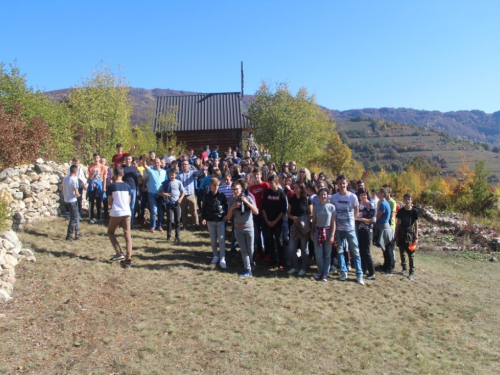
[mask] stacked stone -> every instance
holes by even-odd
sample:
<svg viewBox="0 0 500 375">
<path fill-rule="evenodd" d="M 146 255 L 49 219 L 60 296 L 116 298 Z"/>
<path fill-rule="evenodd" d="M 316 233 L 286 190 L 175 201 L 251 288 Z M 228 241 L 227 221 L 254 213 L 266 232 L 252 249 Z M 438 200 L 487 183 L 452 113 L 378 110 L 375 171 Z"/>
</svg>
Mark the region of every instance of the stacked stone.
<svg viewBox="0 0 500 375">
<path fill-rule="evenodd" d="M 15 232 L 11 230 L 9 230 L 0 235 L 0 303 L 8 302 L 12 298 L 13 288 L 16 281 L 15 275 L 15 268 L 22 259 L 32 262 L 36 262 L 36 258 L 31 250 L 22 248 L 22 244 L 19 240 Z"/>
<path fill-rule="evenodd" d="M 25 224 L 32 223 L 40 219 L 54 217 L 63 214 L 66 210 L 63 199 L 61 188 L 63 179 L 68 173 L 70 167 L 68 163 L 62 164 L 57 164 L 50 161 L 46 162 L 42 159 L 37 159 L 36 164 L 24 165 L 3 170 L 0 174 L 0 196 L 6 200 L 12 212 L 14 228 L 17 229 L 21 227 Z M 88 204 L 84 199 L 84 208 L 87 208 Z M 87 168 L 81 165 L 86 173 Z"/>
</svg>

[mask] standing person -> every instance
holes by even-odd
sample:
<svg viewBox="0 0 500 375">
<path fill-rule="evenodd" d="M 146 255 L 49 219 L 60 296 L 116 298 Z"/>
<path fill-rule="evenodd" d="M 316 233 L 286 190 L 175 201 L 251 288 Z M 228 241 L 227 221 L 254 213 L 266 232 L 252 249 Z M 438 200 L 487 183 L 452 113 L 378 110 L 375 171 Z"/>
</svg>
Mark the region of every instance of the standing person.
<svg viewBox="0 0 500 375">
<path fill-rule="evenodd" d="M 358 241 L 355 230 L 355 219 L 359 214 L 359 203 L 356 195 L 347 190 L 349 181 L 346 175 L 342 174 L 337 177 L 336 183 L 339 191 L 330 198 L 330 202 L 335 206 L 337 215 L 336 219 L 337 242 L 340 246 L 345 238 L 347 242 L 352 261 L 354 261 L 356 270 L 356 280 L 359 285 L 364 285 L 359 249 Z M 341 269 L 341 281 L 347 280 L 347 269 L 343 250 L 338 248 L 337 255 L 339 265 Z"/>
<path fill-rule="evenodd" d="M 376 206 L 374 207 L 378 207 L 379 200 L 376 188 L 371 190 L 371 194 L 370 201 Z"/>
<path fill-rule="evenodd" d="M 119 144 L 116 144 L 116 152 L 117 152 L 112 158 L 113 168 L 116 167 L 122 166 L 123 162 L 124 162 L 123 158 L 127 153 L 123 152 L 123 146 L 121 143 L 117 143 Z M 128 153 L 132 154 L 136 147 L 135 145 L 132 145 L 130 150 Z"/>
<path fill-rule="evenodd" d="M 313 213 L 313 208 L 311 200 L 307 196 L 305 184 L 303 183 L 296 182 L 293 186 L 295 194 L 288 202 L 288 217 L 293 223 L 290 229 L 290 235 L 289 250 L 292 263 L 292 267 L 287 273 L 292 274 L 298 271 L 298 276 L 303 276 L 306 272 L 308 261 L 308 241 L 311 229 L 310 223 Z M 299 271 L 299 265 L 297 253 L 298 248 L 300 248 L 301 254 L 301 265 Z"/>
<path fill-rule="evenodd" d="M 411 194 L 407 193 L 404 196 L 404 206 L 396 213 L 396 242 L 400 251 L 402 270 L 401 275 L 406 275 L 408 271 L 405 256 L 407 253 L 409 260 L 409 280 L 413 280 L 415 271 L 414 260 L 415 249 L 418 244 L 418 210 L 412 206 L 412 198 Z"/>
<path fill-rule="evenodd" d="M 285 258 L 282 234 L 283 218 L 285 217 L 287 210 L 287 199 L 283 191 L 278 187 L 280 187 L 277 176 L 272 175 L 267 179 L 271 188 L 264 193 L 262 201 L 262 214 L 264 222 L 263 227 L 264 236 L 266 251 L 269 251 L 271 255 L 271 263 L 269 267 L 271 269 L 278 267 L 280 270 L 284 270 Z"/>
<path fill-rule="evenodd" d="M 93 156 L 94 163 L 91 164 L 88 169 L 89 177 L 88 191 L 89 201 L 89 223 L 94 225 L 94 206 L 96 210 L 98 224 L 102 222 L 101 217 L 101 206 L 103 194 L 106 191 L 107 169 L 102 163 L 101 165 L 101 159 L 99 153 L 95 152 Z"/>
<path fill-rule="evenodd" d="M 367 189 L 360 189 L 358 192 L 358 197 L 360 202 L 359 209 L 359 215 L 355 218 L 356 222 L 356 228 L 359 244 L 359 248 L 363 272 L 368 272 L 367 279 L 370 280 L 375 280 L 375 269 L 371 255 L 370 248 L 372 241 L 373 229 L 373 225 L 375 217 L 376 208 L 374 204 L 368 199 L 369 195 Z"/>
<path fill-rule="evenodd" d="M 201 214 L 202 218 L 202 225 L 207 225 L 209 232 L 213 254 L 212 264 L 219 264 L 222 269 L 226 269 L 225 250 L 225 224 L 223 220 L 227 213 L 227 202 L 225 194 L 219 191 L 220 180 L 216 177 L 212 177 L 210 183 L 210 189 L 208 193 L 206 193 L 203 199 Z"/>
<path fill-rule="evenodd" d="M 131 198 L 131 190 L 129 185 L 122 180 L 124 172 L 122 167 L 115 167 L 114 174 L 116 179 L 115 182 L 111 183 L 107 190 L 108 201 L 107 203 L 110 210 L 110 219 L 107 233 L 111 243 L 115 251 L 115 255 L 110 259 L 111 261 L 124 260 L 125 267 L 131 267 L 132 246 L 132 242 L 130 230 L 131 220 L 130 202 Z M 122 226 L 126 243 L 126 255 L 124 255 L 115 235 L 116 228 L 120 225 Z"/>
<path fill-rule="evenodd" d="M 389 194 L 385 188 L 381 188 L 378 193 L 379 203 L 377 213 L 377 218 L 375 226 L 376 226 L 378 234 L 376 240 L 383 252 L 384 258 L 383 270 L 382 275 L 388 276 L 392 276 L 393 269 L 395 265 L 394 253 L 391 248 L 392 235 L 392 231 L 390 227 L 390 222 L 391 210 L 387 198 Z"/>
<path fill-rule="evenodd" d="M 106 158 L 102 157 L 101 160 L 101 164 L 105 167 L 107 172 L 106 177 L 106 187 L 110 185 L 112 180 L 114 181 L 114 178 L 113 173 L 110 167 L 108 166 Z M 104 220 L 109 220 L 108 208 L 106 195 L 106 190 L 103 190 L 103 195 L 102 199 L 103 205 L 103 216 Z M 102 220 L 97 222 L 102 224 Z"/>
<path fill-rule="evenodd" d="M 168 151 L 168 155 L 164 156 L 164 158 L 169 166 L 175 159 L 176 161 L 176 157 L 175 157 L 173 148 L 169 148 Z"/>
<path fill-rule="evenodd" d="M 76 165 L 78 169 L 76 177 L 77 177 L 78 183 L 78 187 L 79 197 L 77 197 L 79 219 L 81 222 L 82 216 L 82 203 L 83 191 L 87 189 L 87 180 L 85 176 L 85 174 L 83 170 L 80 166 L 80 160 L 76 157 L 72 159 L 72 165 Z M 68 170 L 68 175 L 70 175 L 72 171 Z"/>
<path fill-rule="evenodd" d="M 236 238 L 240 246 L 244 267 L 244 272 L 238 276 L 241 278 L 252 277 L 252 272 L 254 241 L 254 234 L 252 214 L 258 214 L 258 210 L 253 199 L 249 196 L 243 194 L 243 187 L 239 181 L 232 182 L 232 191 L 233 195 L 228 203 L 229 207 L 225 221 L 231 220 L 234 214 L 235 234 Z"/>
<path fill-rule="evenodd" d="M 396 220 L 397 204 L 396 202 L 393 198 L 392 187 L 389 185 L 385 185 L 388 196 L 387 199 L 389 206 L 391 210 L 390 218 L 389 222 L 391 230 L 391 241 L 389 246 L 390 250 L 392 253 L 392 259 L 393 257 L 394 261 L 393 269 L 395 265 L 395 247 L 396 249 L 395 236 Z"/>
<path fill-rule="evenodd" d="M 149 181 L 149 176 L 141 160 L 140 159 L 137 168 L 141 175 L 138 179 L 139 183 L 140 199 L 140 206 L 138 214 L 138 224 L 143 227 L 147 227 L 147 223 L 145 219 L 145 212 L 148 207 L 149 203 L 148 189 Z M 152 166 L 147 159 L 148 166 Z"/>
<path fill-rule="evenodd" d="M 289 172 L 292 176 L 292 179 L 295 181 L 297 179 L 298 173 L 297 169 L 297 165 L 295 161 L 290 161 L 289 164 Z"/>
<path fill-rule="evenodd" d="M 155 158 L 154 163 L 154 167 L 149 167 L 146 162 L 147 155 L 143 154 L 141 162 L 148 174 L 148 198 L 150 214 L 150 231 L 153 232 L 157 228 L 161 232 L 163 231 L 162 224 L 163 226 L 164 213 L 162 201 L 164 199 L 158 196 L 158 191 L 162 183 L 166 178 L 166 171 L 161 168 L 161 162 L 159 158 Z M 157 222 L 156 217 L 158 213 L 158 226 L 156 226 Z"/>
<path fill-rule="evenodd" d="M 70 212 L 70 217 L 67 231 L 66 240 L 72 242 L 73 240 L 73 232 L 75 232 L 75 240 L 83 236 L 80 233 L 80 216 L 78 210 L 78 203 L 77 199 L 82 196 L 79 192 L 79 184 L 77 176 L 78 174 L 78 169 L 79 169 L 77 165 L 71 165 L 70 170 L 70 174 L 64 178 L 63 183 L 63 195 L 67 210 Z"/>
<path fill-rule="evenodd" d="M 183 185 L 186 192 L 186 197 L 182 201 L 181 206 L 182 224 L 184 229 L 186 229 L 188 222 L 188 215 L 190 215 L 192 220 L 191 224 L 194 225 L 194 229 L 198 231 L 199 221 L 197 210 L 197 201 L 195 192 L 196 190 L 196 182 L 197 176 L 199 172 L 195 170 L 190 170 L 190 165 L 188 160 L 183 160 L 181 166 L 181 171 L 176 178 L 181 181 Z"/>
<path fill-rule="evenodd" d="M 318 274 L 314 278 L 325 282 L 328 281 L 328 276 L 331 265 L 331 258 L 332 248 L 335 238 L 336 224 L 335 220 L 336 214 L 336 210 L 334 205 L 328 202 L 328 189 L 322 188 L 318 193 L 320 201 L 319 204 L 314 205 L 313 210 L 312 225 L 310 238 L 314 243 L 315 256 L 318 268 Z"/>
<path fill-rule="evenodd" d="M 138 184 L 139 186 L 137 175 L 138 171 L 136 166 L 132 165 L 132 158 L 131 154 L 127 153 L 123 157 L 124 164 L 123 165 L 124 176 L 123 176 L 122 180 L 130 186 L 131 192 L 130 211 L 131 209 L 131 229 L 133 228 L 135 217 L 135 212 L 136 198 L 140 193 L 138 190 Z"/>
<path fill-rule="evenodd" d="M 181 182 L 176 179 L 177 175 L 177 171 L 175 169 L 171 169 L 168 173 L 169 178 L 162 183 L 157 194 L 162 197 L 164 201 L 160 204 L 165 207 L 167 214 L 167 235 L 166 240 L 167 242 L 171 240 L 172 227 L 175 227 L 175 242 L 180 243 L 181 202 L 185 196 L 185 190 Z"/>
<path fill-rule="evenodd" d="M 253 169 L 254 184 L 249 187 L 250 194 L 251 192 L 255 198 L 256 205 L 259 210 L 259 214 L 253 216 L 254 232 L 255 247 L 255 251 L 254 260 L 256 261 L 264 256 L 264 251 L 262 237 L 262 229 L 263 221 L 261 209 L 262 207 L 262 199 L 265 192 L 270 189 L 269 183 L 262 181 L 262 176 L 260 167 Z"/>
</svg>

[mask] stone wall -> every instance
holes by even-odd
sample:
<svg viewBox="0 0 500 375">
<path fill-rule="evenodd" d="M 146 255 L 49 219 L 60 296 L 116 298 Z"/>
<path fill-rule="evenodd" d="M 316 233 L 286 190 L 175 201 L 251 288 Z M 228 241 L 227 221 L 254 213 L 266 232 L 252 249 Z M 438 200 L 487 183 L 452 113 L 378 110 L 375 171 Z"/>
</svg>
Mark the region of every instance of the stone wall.
<svg viewBox="0 0 500 375">
<path fill-rule="evenodd" d="M 62 164 L 57 164 L 50 161 L 46 162 L 42 159 L 38 159 L 35 164 L 22 165 L 18 167 L 8 168 L 0 172 L 0 197 L 4 198 L 12 211 L 14 228 L 18 229 L 25 224 L 33 223 L 38 220 L 57 216 L 65 212 L 64 202 L 61 189 L 62 182 L 64 178 L 68 173 L 70 165 L 68 163 Z M 85 208 L 88 203 L 84 199 L 83 203 Z M 86 172 L 87 168 L 83 166 L 80 167 Z"/>
</svg>

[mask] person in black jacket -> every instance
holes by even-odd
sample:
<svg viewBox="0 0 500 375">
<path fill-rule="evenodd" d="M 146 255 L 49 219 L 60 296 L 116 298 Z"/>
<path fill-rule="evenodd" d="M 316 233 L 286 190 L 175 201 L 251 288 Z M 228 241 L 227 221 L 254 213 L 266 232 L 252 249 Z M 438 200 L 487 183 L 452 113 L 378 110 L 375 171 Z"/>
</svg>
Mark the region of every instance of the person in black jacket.
<svg viewBox="0 0 500 375">
<path fill-rule="evenodd" d="M 216 264 L 219 262 L 220 267 L 224 269 L 226 268 L 225 254 L 225 227 L 224 218 L 227 213 L 227 200 L 225 194 L 219 191 L 220 182 L 218 178 L 212 178 L 210 182 L 210 191 L 204 196 L 202 204 L 202 225 L 208 225 L 209 233 L 211 240 L 211 244 L 214 257 L 213 256 L 212 264 Z M 219 246 L 219 252 L 217 249 L 217 242 Z"/>
</svg>

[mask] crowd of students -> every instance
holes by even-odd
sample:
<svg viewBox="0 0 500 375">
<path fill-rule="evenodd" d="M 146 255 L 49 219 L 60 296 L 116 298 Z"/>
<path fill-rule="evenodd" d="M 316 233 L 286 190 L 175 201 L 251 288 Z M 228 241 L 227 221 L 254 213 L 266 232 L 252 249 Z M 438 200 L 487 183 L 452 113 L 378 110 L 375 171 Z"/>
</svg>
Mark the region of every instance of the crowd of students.
<svg viewBox="0 0 500 375">
<path fill-rule="evenodd" d="M 108 220 L 108 235 L 115 251 L 111 260 L 122 260 L 125 266 L 131 266 L 132 247 L 131 228 L 145 227 L 152 232 L 166 230 L 166 241 L 171 241 L 173 230 L 176 242 L 181 242 L 180 231 L 189 227 L 199 231 L 199 223 L 208 228 L 213 255 L 212 263 L 226 269 L 226 242 L 227 226 L 231 227 L 230 250 L 236 253 L 236 245 L 240 248 L 244 269 L 239 278 L 251 277 L 257 261 L 264 260 L 269 268 L 304 276 L 310 264 L 316 262 L 317 272 L 314 278 L 319 281 L 328 281 L 329 274 L 340 272 L 340 281 L 346 280 L 351 267 L 355 269 L 356 282 L 364 286 L 364 279 L 375 280 L 375 267 L 371 255 L 372 244 L 380 247 L 385 255 L 381 275 L 392 276 L 395 265 L 395 246 L 399 247 L 403 274 L 414 280 L 414 253 L 418 240 L 418 210 L 413 206 L 411 194 L 405 194 L 402 207 L 398 207 L 391 195 L 391 187 L 386 185 L 377 190 L 367 191 L 362 181 L 349 181 L 346 175 L 340 175 L 332 182 L 322 173 L 311 173 L 306 167 L 298 168 L 295 162 L 283 163 L 279 171 L 266 151 L 259 152 L 253 142 L 243 155 L 236 147 L 220 154 L 217 145 L 212 151 L 207 144 L 198 158 L 190 147 L 186 153 L 175 156 L 172 149 L 169 154 L 158 159 L 154 151 L 136 158 L 132 156 L 135 146 L 126 154 L 121 144 L 117 144 L 117 153 L 112 157 L 113 171 L 106 165 L 106 160 L 96 153 L 88 170 L 88 179 L 80 168 L 78 159 L 73 159 L 68 176 L 63 183 L 64 198 L 70 213 L 70 220 L 66 240 L 71 241 L 80 237 L 81 200 L 86 190 L 89 201 L 89 223 L 94 224 L 94 209 L 98 224 Z M 124 229 L 127 254 L 123 253 L 114 233 L 118 225 Z M 149 222 L 145 219 L 148 210 Z M 406 262 L 408 256 L 409 270 Z"/>
</svg>

